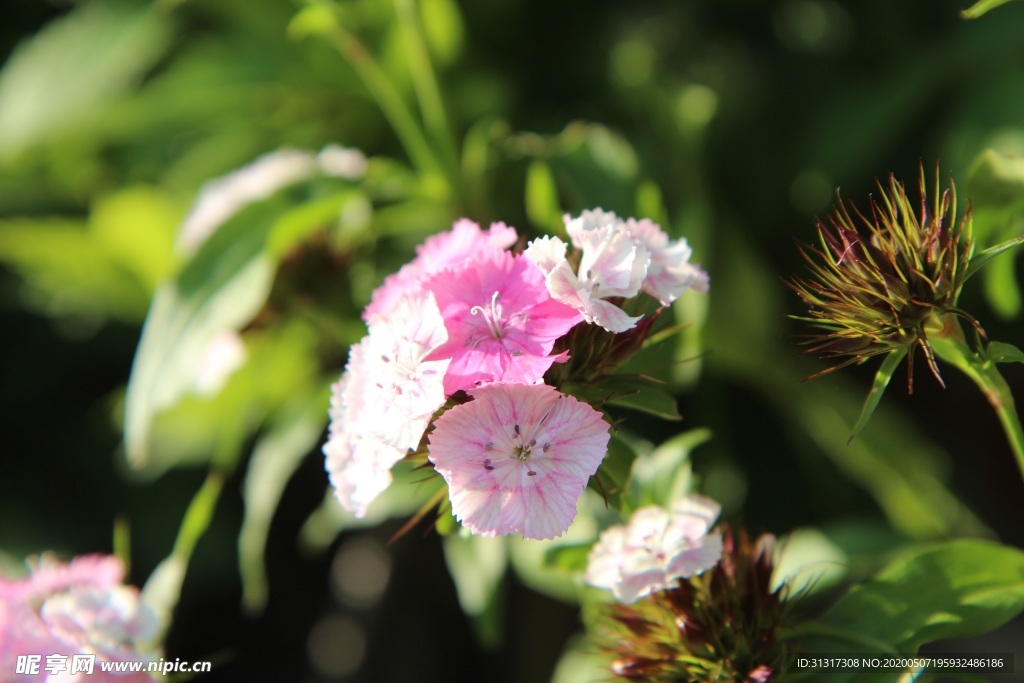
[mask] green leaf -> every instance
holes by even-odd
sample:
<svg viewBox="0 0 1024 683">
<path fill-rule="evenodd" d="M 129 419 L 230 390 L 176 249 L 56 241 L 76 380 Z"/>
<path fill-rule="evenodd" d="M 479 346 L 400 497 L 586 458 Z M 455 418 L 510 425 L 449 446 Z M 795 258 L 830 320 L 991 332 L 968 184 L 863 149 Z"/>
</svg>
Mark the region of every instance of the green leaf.
<svg viewBox="0 0 1024 683">
<path fill-rule="evenodd" d="M 809 652 L 862 652 L 914 654 L 922 644 L 944 639 L 971 637 L 997 628 L 1024 611 L 1024 551 L 991 542 L 976 540 L 959 540 L 915 550 L 886 567 L 871 580 L 853 587 L 818 620 L 798 629 L 806 636 L 800 640 L 800 646 Z"/>
<path fill-rule="evenodd" d="M 632 466 L 631 497 L 637 507 L 655 504 L 669 509 L 674 502 L 690 492 L 692 484 L 692 473 L 690 465 L 690 455 L 694 449 L 711 439 L 711 431 L 707 429 L 697 429 L 682 433 L 666 441 L 648 455 L 639 455 Z"/>
<path fill-rule="evenodd" d="M 319 391 L 309 396 L 299 396 L 285 408 L 256 444 L 249 462 L 242 491 L 245 503 L 245 511 L 238 540 L 239 565 L 243 590 L 243 604 L 249 613 L 260 613 L 265 606 L 268 594 L 264 556 L 267 538 L 273 516 L 287 483 L 306 455 L 315 448 L 321 437 L 327 418 L 328 391 Z"/>
<path fill-rule="evenodd" d="M 570 575 L 582 574 L 587 568 L 589 554 L 593 543 L 559 545 L 549 548 L 544 554 L 543 562 L 545 567 L 556 569 Z"/>
<path fill-rule="evenodd" d="M 171 35 L 166 15 L 143 8 L 136 10 L 125 4 L 82 3 L 65 16 L 52 22 L 30 40 L 19 45 L 0 73 L 0 158 L 10 158 L 49 137 L 62 133 L 95 115 L 104 104 L 111 101 L 138 80 L 164 53 Z"/>
<path fill-rule="evenodd" d="M 988 344 L 986 348 L 986 358 L 991 362 L 998 363 L 1019 362 L 1024 363 L 1024 351 L 1013 345 L 1001 342 L 993 341 Z"/>
<path fill-rule="evenodd" d="M 559 205 L 557 188 L 551 168 L 541 160 L 534 160 L 530 165 L 527 172 L 525 194 L 525 201 L 527 214 L 531 222 L 538 227 L 551 231 L 557 231 L 562 224 L 563 211 Z"/>
<path fill-rule="evenodd" d="M 318 338 L 310 324 L 294 320 L 275 327 L 247 332 L 242 340 L 244 350 L 237 362 L 241 367 L 214 369 L 212 378 L 207 368 L 202 368 L 203 378 L 186 386 L 174 405 L 156 414 L 151 423 L 149 460 L 132 471 L 141 480 L 153 479 L 170 468 L 217 461 L 227 467 L 233 465 L 247 439 L 265 419 L 278 413 L 299 397 L 318 391 L 324 381 L 318 379 L 316 353 Z M 325 415 L 325 398 L 319 409 Z M 215 344 L 223 344 L 224 340 L 218 339 Z"/>
<path fill-rule="evenodd" d="M 636 458 L 635 452 L 629 444 L 613 432 L 608 445 L 608 451 L 595 476 L 591 478 L 588 486 L 605 497 L 607 504 L 617 510 L 623 510 L 624 494 L 628 491 L 633 463 Z"/>
<path fill-rule="evenodd" d="M 650 180 L 645 180 L 637 187 L 636 208 L 638 218 L 648 218 L 654 222 L 667 228 L 668 217 L 660 187 L 654 182 Z"/>
<path fill-rule="evenodd" d="M 969 278 L 980 270 L 991 259 L 1008 250 L 1024 244 L 1024 235 L 1020 235 L 1004 242 L 988 248 L 976 254 L 972 257 L 965 277 Z"/>
<path fill-rule="evenodd" d="M 101 319 L 111 317 L 135 323 L 144 317 L 148 298 L 146 288 L 126 266 L 113 257 L 90 229 L 81 222 L 57 218 L 25 218 L 0 222 L 0 260 L 11 267 L 24 279 L 26 302 L 30 307 L 46 315 L 61 318 L 86 318 Z"/>
<path fill-rule="evenodd" d="M 337 27 L 337 19 L 330 7 L 324 4 L 309 4 L 298 11 L 289 23 L 287 29 L 288 36 L 294 39 L 301 39 L 312 35 L 329 36 Z"/>
<path fill-rule="evenodd" d="M 220 333 L 239 328 L 250 320 L 267 299 L 273 279 L 275 265 L 265 252 L 266 239 L 273 225 L 275 212 L 261 203 L 243 211 L 209 237 L 175 280 L 159 288 L 155 295 L 135 358 L 126 396 L 124 434 L 129 462 L 139 468 L 150 460 L 150 434 L 155 416 L 176 403 L 194 382 L 203 353 Z"/>
<path fill-rule="evenodd" d="M 668 420 L 677 421 L 682 419 L 675 397 L 665 391 L 650 387 L 644 387 L 631 393 L 613 396 L 606 402 L 610 405 L 624 407 L 643 412 Z"/>
<path fill-rule="evenodd" d="M 431 53 L 442 66 L 453 63 L 461 53 L 465 31 L 461 14 L 457 3 L 452 0 L 420 0 L 419 5 L 424 36 Z"/>
<path fill-rule="evenodd" d="M 980 0 L 967 9 L 961 11 L 961 17 L 965 19 L 975 19 L 998 7 L 1011 1 L 1012 0 Z"/>
<path fill-rule="evenodd" d="M 990 261 L 982 273 L 984 294 L 988 303 L 999 316 L 1007 320 L 1015 318 L 1022 309 L 1022 296 L 1017 279 L 1015 258 L 1004 258 Z"/>
<path fill-rule="evenodd" d="M 96 240 L 114 260 L 133 273 L 151 296 L 159 283 L 168 277 L 175 265 L 173 246 L 174 235 L 183 215 L 183 209 L 165 193 L 155 188 L 138 186 L 126 188 L 96 200 L 90 215 L 90 229 Z"/>
<path fill-rule="evenodd" d="M 874 379 L 872 386 L 866 399 L 859 417 L 848 440 L 850 443 L 864 429 L 877 407 L 886 388 L 899 364 L 907 354 L 907 348 L 898 348 L 887 354 Z"/>
<path fill-rule="evenodd" d="M 1002 208 L 1012 205 L 1024 198 L 1024 158 L 1005 154 L 990 148 L 985 150 L 974 159 L 968 172 L 968 189 L 972 205 L 977 209 L 990 210 L 997 207 Z"/>
<path fill-rule="evenodd" d="M 492 538 L 455 534 L 444 537 L 443 545 L 446 562 L 455 584 L 460 605 L 465 613 L 473 619 L 474 632 L 485 647 L 493 648 L 499 645 L 502 635 L 504 608 L 502 589 L 508 565 L 508 556 L 506 548 L 506 539 L 500 537 Z"/>
</svg>

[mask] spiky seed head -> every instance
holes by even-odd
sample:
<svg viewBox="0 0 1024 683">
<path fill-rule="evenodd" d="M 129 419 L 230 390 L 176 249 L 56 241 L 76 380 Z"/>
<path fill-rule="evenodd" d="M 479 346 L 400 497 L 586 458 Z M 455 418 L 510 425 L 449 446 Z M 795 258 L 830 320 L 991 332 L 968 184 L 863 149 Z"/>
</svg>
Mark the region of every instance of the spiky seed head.
<svg viewBox="0 0 1024 683">
<path fill-rule="evenodd" d="M 902 347 L 908 351 L 910 367 L 907 380 L 912 391 L 913 351 L 920 346 L 935 377 L 942 383 L 924 327 L 933 316 L 947 314 L 962 316 L 980 330 L 976 321 L 956 307 L 973 252 L 970 204 L 957 224 L 955 187 L 951 177 L 948 189 L 941 190 L 937 164 L 934 193 L 929 202 L 924 169 L 922 164 L 919 183 L 920 203 L 916 211 L 903 186 L 891 173 L 886 184 L 878 180 L 879 198 L 871 197 L 866 215 L 851 203 L 845 205 L 837 190 L 837 203 L 826 222 L 818 221 L 819 246 L 800 246 L 800 250 L 810 269 L 809 279 L 796 276 L 788 283 L 809 307 L 809 315 L 796 318 L 813 323 L 821 332 L 806 337 L 807 352 L 826 358 L 844 359 L 839 363 L 811 376 L 815 377 Z"/>
</svg>

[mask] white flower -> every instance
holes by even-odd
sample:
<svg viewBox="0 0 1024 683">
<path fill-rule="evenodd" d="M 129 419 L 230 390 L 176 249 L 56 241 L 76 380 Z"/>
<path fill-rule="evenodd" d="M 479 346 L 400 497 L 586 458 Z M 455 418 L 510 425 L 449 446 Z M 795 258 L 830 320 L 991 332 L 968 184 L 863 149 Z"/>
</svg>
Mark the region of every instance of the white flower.
<svg viewBox="0 0 1024 683">
<path fill-rule="evenodd" d="M 639 317 L 631 317 L 605 299 L 617 297 L 630 298 L 639 292 L 650 262 L 650 255 L 642 244 L 635 243 L 624 229 L 613 223 L 598 226 L 592 222 L 592 212 L 585 212 L 578 219 L 566 218 L 567 229 L 575 247 L 582 251 L 578 272 L 574 272 L 565 257 L 567 245 L 555 236 L 533 240 L 524 253 L 532 261 L 546 274 L 546 284 L 553 298 L 577 309 L 589 323 L 596 324 L 611 332 L 622 332 L 634 327 Z"/>
<path fill-rule="evenodd" d="M 361 517 L 372 500 L 391 483 L 390 468 L 411 450 L 417 448 L 434 413 L 445 401 L 443 381 L 450 359 L 426 361 L 430 354 L 447 340 L 447 333 L 433 295 L 423 289 L 401 297 L 389 313 L 371 316 L 368 335 L 352 347 L 344 375 L 332 388 L 329 439 L 324 448 L 326 467 L 342 506 Z"/>
<path fill-rule="evenodd" d="M 690 263 L 692 251 L 684 237 L 670 242 L 667 234 L 656 224 L 647 219 L 639 220 L 629 219 L 626 223 L 626 229 L 635 241 L 643 245 L 651 255 L 651 261 L 643 286 L 643 290 L 657 299 L 663 305 L 668 306 L 685 291 L 691 289 L 704 293 L 708 292 L 709 283 L 708 274 L 695 264 Z"/>
<path fill-rule="evenodd" d="M 590 554 L 586 576 L 587 584 L 610 590 L 621 603 L 629 604 L 653 592 L 672 587 L 678 580 L 699 574 L 715 566 L 722 556 L 722 535 L 708 533 L 720 511 L 720 505 L 707 498 L 691 495 L 675 504 L 671 513 L 658 506 L 649 506 L 637 510 L 626 525 L 614 526 L 604 531 Z"/>
</svg>

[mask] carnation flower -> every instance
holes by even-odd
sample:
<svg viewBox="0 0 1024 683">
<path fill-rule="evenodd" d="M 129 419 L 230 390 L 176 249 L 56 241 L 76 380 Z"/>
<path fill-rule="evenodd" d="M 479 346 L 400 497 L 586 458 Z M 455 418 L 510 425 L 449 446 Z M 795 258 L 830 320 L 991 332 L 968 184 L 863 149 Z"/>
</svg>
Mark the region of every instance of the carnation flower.
<svg viewBox="0 0 1024 683">
<path fill-rule="evenodd" d="M 344 376 L 332 387 L 330 435 L 324 449 L 327 469 L 339 500 L 345 508 L 360 517 L 364 515 L 368 504 L 391 483 L 390 468 L 410 450 L 417 448 L 432 417 L 445 401 L 443 382 L 449 359 L 431 360 L 426 358 L 448 338 L 434 297 L 428 292 L 419 290 L 399 297 L 390 313 L 371 316 L 368 335 L 351 349 Z"/>
<path fill-rule="evenodd" d="M 634 242 L 628 233 L 614 221 L 602 223 L 598 220 L 607 215 L 602 212 L 586 212 L 576 220 L 565 217 L 567 229 L 575 247 L 581 250 L 579 267 L 575 272 L 565 256 L 566 245 L 556 237 L 533 241 L 525 253 L 546 275 L 546 284 L 553 298 L 578 310 L 587 322 L 598 325 L 613 333 L 623 332 L 634 327 L 639 317 L 628 316 L 622 309 L 606 300 L 612 298 L 630 298 L 638 293 L 645 277 L 651 256 L 645 247 Z"/>
<path fill-rule="evenodd" d="M 692 495 L 675 504 L 671 512 L 657 506 L 644 507 L 634 512 L 627 525 L 614 526 L 604 531 L 590 554 L 586 578 L 589 584 L 610 590 L 621 603 L 631 603 L 646 595 L 676 585 L 679 579 L 696 575 L 711 568 L 719 561 L 722 551 L 722 535 L 708 533 L 720 511 L 720 506 L 710 499 Z"/>
<path fill-rule="evenodd" d="M 139 591 L 135 587 L 122 585 L 124 570 L 120 560 L 111 556 L 92 555 L 75 558 L 68 565 L 45 555 L 33 568 L 29 578 L 13 581 L 0 576 L 0 669 L 6 676 L 15 675 L 14 681 L 38 680 L 33 674 L 20 677 L 14 674 L 18 655 L 95 655 L 97 662 L 89 679 L 98 683 L 151 681 L 150 677 L 144 673 L 114 675 L 100 671 L 99 661 L 146 661 L 149 657 L 143 652 L 146 644 L 157 635 L 159 624 L 156 614 L 140 601 Z"/>
<path fill-rule="evenodd" d="M 417 257 L 411 262 L 402 267 L 397 273 L 386 278 L 383 284 L 373 292 L 370 304 L 364 309 L 363 318 L 368 321 L 372 315 L 388 311 L 404 293 L 418 289 L 429 276 L 449 268 L 455 268 L 484 257 L 500 253 L 515 243 L 518 238 L 515 229 L 500 222 L 491 224 L 487 231 L 483 231 L 477 223 L 466 219 L 461 219 L 455 223 L 450 231 L 433 235 L 417 248 Z"/>
<path fill-rule="evenodd" d="M 626 229 L 636 243 L 642 244 L 650 254 L 651 260 L 641 289 L 658 300 L 662 305 L 667 306 L 689 289 L 704 293 L 709 290 L 709 277 L 698 265 L 690 263 L 692 252 L 685 238 L 670 241 L 668 236 L 658 225 L 647 219 L 637 220 L 631 218 L 626 221 Z"/>
<path fill-rule="evenodd" d="M 541 379 L 553 362 L 566 360 L 567 354 L 550 355 L 554 342 L 582 319 L 576 311 L 553 299 L 545 286 L 543 274 L 526 258 L 499 251 L 467 263 L 461 268 L 443 270 L 428 280 L 426 286 L 435 296 L 448 333 L 448 340 L 433 353 L 431 359 L 452 358 L 444 379 L 444 390 L 449 395 L 459 390 L 467 390 L 483 382 L 533 383 Z"/>
<path fill-rule="evenodd" d="M 529 539 L 553 539 L 566 531 L 575 517 L 577 501 L 604 458 L 609 438 L 608 426 L 599 411 L 546 385 L 489 384 L 472 390 L 473 401 L 454 407 L 439 418 L 429 438 L 429 457 L 448 484 L 452 509 L 457 519 L 473 533 L 490 536 L 518 533 Z"/>
</svg>

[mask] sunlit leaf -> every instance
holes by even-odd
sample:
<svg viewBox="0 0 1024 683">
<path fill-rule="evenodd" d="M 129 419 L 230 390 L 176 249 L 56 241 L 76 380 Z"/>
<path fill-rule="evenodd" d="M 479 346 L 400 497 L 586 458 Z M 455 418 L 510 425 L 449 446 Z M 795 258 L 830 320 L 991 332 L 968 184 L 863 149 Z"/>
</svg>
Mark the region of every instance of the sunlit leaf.
<svg viewBox="0 0 1024 683">
<path fill-rule="evenodd" d="M 1024 610 L 1024 551 L 986 541 L 958 540 L 913 551 L 889 565 L 870 580 L 855 586 L 816 621 L 799 628 L 801 648 L 808 652 L 874 653 L 915 654 L 921 645 L 939 640 L 974 636 L 1004 624 Z M 861 681 L 865 672 L 845 672 L 830 680 Z"/>
<path fill-rule="evenodd" d="M 570 575 L 583 573 L 586 569 L 588 562 L 588 557 L 593 543 L 568 544 L 552 547 L 544 554 L 544 563 L 546 567 L 557 569 Z"/>
<path fill-rule="evenodd" d="M 980 0 L 968 8 L 961 11 L 961 16 L 966 19 L 975 19 L 998 7 L 1011 1 L 1012 0 Z"/>
<path fill-rule="evenodd" d="M 166 15 L 125 4 L 82 3 L 17 48 L 0 73 L 0 158 L 9 158 L 46 138 L 63 132 L 96 113 L 99 107 L 124 91 L 141 77 L 165 51 L 171 33 Z"/>
<path fill-rule="evenodd" d="M 59 218 L 24 218 L 0 222 L 0 260 L 17 272 L 25 280 L 27 304 L 42 313 L 54 317 L 94 317 L 100 319 L 111 317 L 134 322 L 140 320 L 145 314 L 147 295 L 144 286 L 127 267 L 112 256 L 83 223 Z"/>
<path fill-rule="evenodd" d="M 464 28 L 460 10 L 454 0 L 420 0 L 419 4 L 424 36 L 432 54 L 441 65 L 451 64 L 458 58 L 462 50 L 464 35 Z"/>
<path fill-rule="evenodd" d="M 690 464 L 690 453 L 697 447 L 711 438 L 711 430 L 697 429 L 682 433 L 666 441 L 648 454 L 638 455 L 632 467 L 631 495 L 636 507 L 655 504 L 667 508 L 691 491 L 692 475 Z"/>
<path fill-rule="evenodd" d="M 563 212 L 559 205 L 558 192 L 553 173 L 547 164 L 539 160 L 534 160 L 530 165 L 527 171 L 525 198 L 527 214 L 533 224 L 549 231 L 556 231 L 562 223 Z"/>
<path fill-rule="evenodd" d="M 204 243 L 176 280 L 163 286 L 156 292 L 134 362 L 126 399 L 125 442 L 129 459 L 135 466 L 144 466 L 150 458 L 150 433 L 154 416 L 173 405 L 193 383 L 204 351 L 220 333 L 238 328 L 249 321 L 268 296 L 274 273 L 274 263 L 264 251 L 266 239 L 273 225 L 275 213 L 261 205 L 240 214 L 223 226 Z"/>
</svg>

